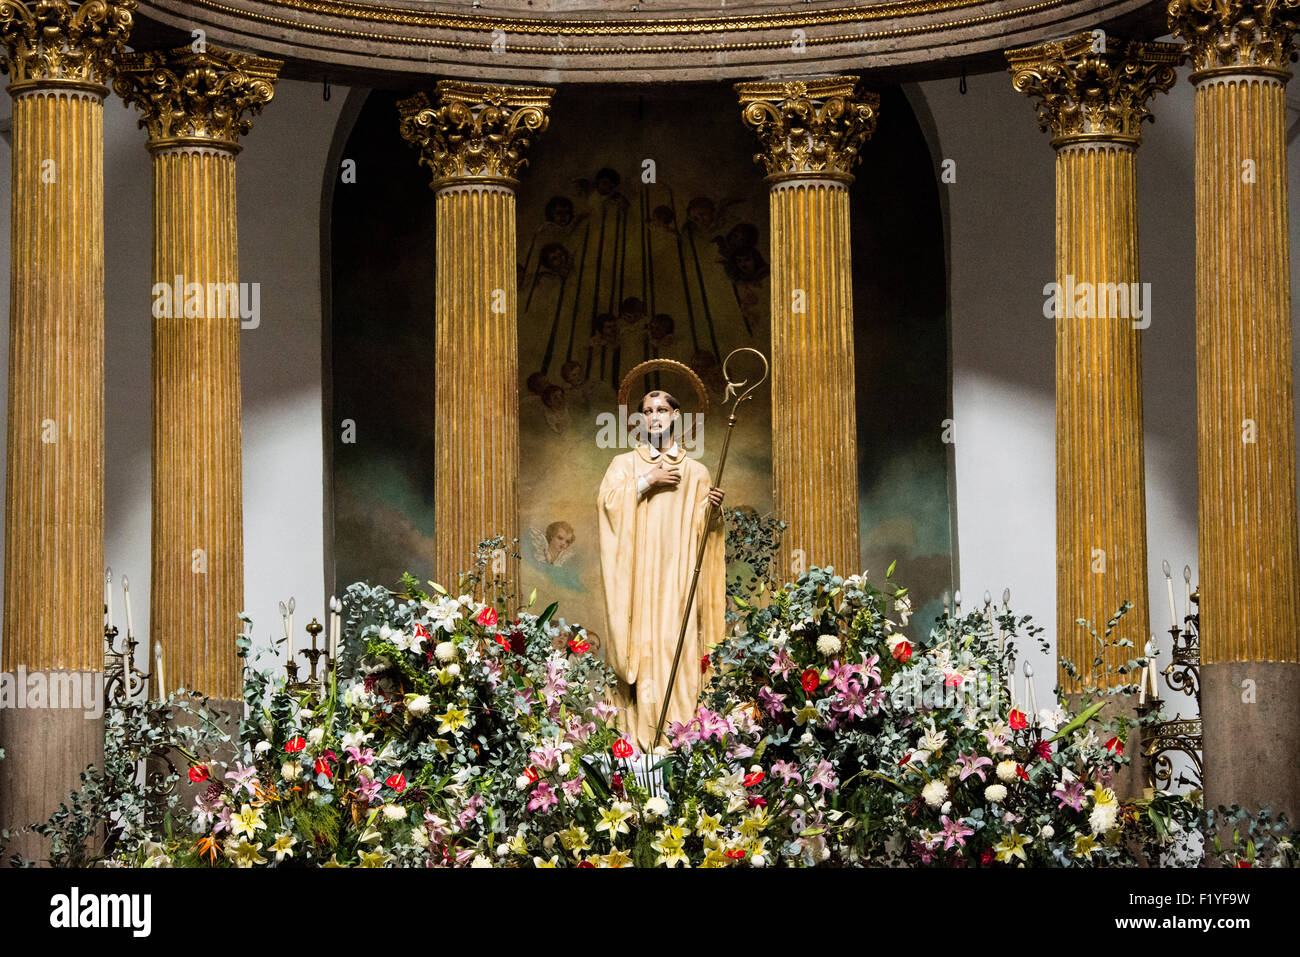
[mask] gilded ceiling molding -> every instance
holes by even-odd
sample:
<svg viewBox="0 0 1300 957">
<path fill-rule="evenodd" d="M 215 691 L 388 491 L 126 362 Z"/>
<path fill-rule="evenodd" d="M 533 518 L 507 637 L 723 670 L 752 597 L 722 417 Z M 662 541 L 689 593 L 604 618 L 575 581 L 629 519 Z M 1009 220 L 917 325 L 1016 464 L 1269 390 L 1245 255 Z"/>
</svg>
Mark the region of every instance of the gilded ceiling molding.
<svg viewBox="0 0 1300 957">
<path fill-rule="evenodd" d="M 57 84 L 104 87 L 112 69 L 114 60 L 122 51 L 132 29 L 135 0 L 88 0 L 79 4 L 67 0 L 0 0 L 0 71 L 12 76 L 11 92 L 19 92 L 28 84 L 44 85 Z"/>
<path fill-rule="evenodd" d="M 252 130 L 252 116 L 258 114 L 274 96 L 274 85 L 282 65 L 281 61 L 229 52 L 208 45 L 203 53 L 186 46 L 166 51 L 158 50 L 122 55 L 112 88 L 125 102 L 141 109 L 140 127 L 147 129 L 151 150 L 181 145 L 204 145 L 238 150 L 238 138 Z"/>
<path fill-rule="evenodd" d="M 517 185 L 519 174 L 528 161 L 524 155 L 534 135 L 544 132 L 550 122 L 547 113 L 554 90 L 549 88 L 489 85 L 448 80 L 438 81 L 433 100 L 424 92 L 398 102 L 401 135 L 420 151 L 420 163 L 429 167 L 433 175 L 431 185 L 433 189 L 474 182 L 495 182 L 512 187 Z"/>
<path fill-rule="evenodd" d="M 1006 52 L 1014 90 L 1035 98 L 1034 106 L 1041 130 L 1051 133 L 1053 147 L 1090 140 L 1139 145 L 1141 122 L 1152 118 L 1147 103 L 1156 92 L 1167 92 L 1176 81 L 1176 69 L 1184 57 L 1181 44 L 1128 41 L 1089 32 L 1058 41 Z"/>
<path fill-rule="evenodd" d="M 1291 75 L 1290 64 L 1297 58 L 1294 39 L 1300 17 L 1300 0 L 1171 0 L 1168 9 L 1168 20 L 1171 33 L 1184 42 L 1193 66 L 1193 80 L 1217 74 L 1267 74 L 1286 80 Z"/>
<path fill-rule="evenodd" d="M 490 82 L 532 82 L 542 70 L 546 82 L 637 82 L 740 79 L 766 74 L 828 75 L 860 68 L 866 57 L 876 70 L 909 64 L 940 72 L 944 60 L 976 54 L 995 55 L 1010 45 L 1004 38 L 1030 39 L 1062 35 L 1134 12 L 1150 0 L 906 0 L 848 5 L 841 0 L 822 0 L 777 11 L 754 0 L 737 0 L 720 11 L 715 2 L 687 0 L 675 15 L 651 19 L 642 13 L 597 10 L 575 16 L 531 15 L 518 0 L 496 0 L 498 9 L 463 13 L 448 3 L 440 10 L 409 0 L 385 5 L 319 0 L 140 0 L 151 19 L 185 30 L 201 26 L 212 39 L 236 47 L 262 50 L 310 69 L 340 74 L 397 73 L 436 74 Z"/>
<path fill-rule="evenodd" d="M 879 95 L 861 90 L 859 79 L 850 75 L 817 79 L 735 84 L 742 108 L 742 120 L 759 139 L 761 150 L 752 158 L 765 169 L 769 184 L 783 180 L 823 178 L 852 183 L 851 169 L 860 159 L 860 149 L 875 130 L 880 102 Z"/>
</svg>

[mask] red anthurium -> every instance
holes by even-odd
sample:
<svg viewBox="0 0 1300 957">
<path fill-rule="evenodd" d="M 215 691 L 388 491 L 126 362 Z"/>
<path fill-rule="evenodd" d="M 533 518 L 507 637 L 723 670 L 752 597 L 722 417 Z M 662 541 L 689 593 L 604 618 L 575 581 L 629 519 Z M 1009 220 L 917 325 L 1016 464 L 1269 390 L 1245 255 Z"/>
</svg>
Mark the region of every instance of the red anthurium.
<svg viewBox="0 0 1300 957">
<path fill-rule="evenodd" d="M 509 636 L 504 634 L 499 633 L 493 636 L 494 641 L 505 649 L 510 650 L 511 644 Z"/>
<path fill-rule="evenodd" d="M 743 783 L 745 787 L 751 787 L 755 786 L 764 780 L 765 776 L 764 772 L 760 771 L 756 771 L 744 776 Z"/>
<path fill-rule="evenodd" d="M 591 861 L 587 860 L 583 860 L 576 866 L 579 868 L 590 868 L 594 869 L 596 865 L 594 865 Z"/>
<path fill-rule="evenodd" d="M 1025 770 L 1021 765 L 1017 764 L 1016 768 L 1016 772 L 1018 776 L 1022 779 L 1026 781 L 1030 780 L 1029 776 Z"/>
<path fill-rule="evenodd" d="M 284 749 L 287 753 L 298 753 L 305 749 L 306 743 L 304 738 L 300 736 L 296 736 L 286 742 Z"/>
<path fill-rule="evenodd" d="M 586 654 L 590 649 L 590 645 L 588 642 L 576 639 L 571 639 L 568 643 L 570 650 L 576 654 Z"/>
<path fill-rule="evenodd" d="M 901 663 L 905 663 L 909 661 L 913 653 L 913 649 L 910 642 L 905 640 L 897 643 L 893 648 L 891 653 L 894 658 Z"/>
<path fill-rule="evenodd" d="M 200 783 L 208 779 L 209 775 L 209 769 L 204 765 L 190 766 L 188 773 L 189 780 L 194 783 Z"/>
<path fill-rule="evenodd" d="M 631 744 L 625 739 L 620 739 L 613 744 L 612 751 L 614 758 L 624 759 L 632 757 L 634 750 Z"/>
<path fill-rule="evenodd" d="M 1238 861 L 1234 866 L 1237 868 L 1253 868 L 1253 864 L 1248 861 Z"/>
<path fill-rule="evenodd" d="M 314 770 L 316 774 L 323 774 L 328 778 L 332 778 L 332 770 L 328 762 L 324 757 L 316 758 Z"/>
<path fill-rule="evenodd" d="M 498 616 L 496 610 L 489 606 L 480 611 L 476 619 L 477 623 L 485 627 L 490 627 L 496 624 L 498 620 Z"/>
<path fill-rule="evenodd" d="M 810 667 L 801 674 L 801 684 L 806 693 L 810 694 L 816 690 L 820 683 L 820 676 L 816 669 Z"/>
<path fill-rule="evenodd" d="M 725 853 L 728 858 L 737 860 L 742 859 L 746 856 L 746 850 L 739 848 L 726 851 Z"/>
<path fill-rule="evenodd" d="M 1009 718 L 1009 725 L 1012 730 L 1023 730 L 1027 728 L 1027 719 L 1025 714 L 1021 711 L 1017 709 L 1013 709 L 1010 713 Z"/>
<path fill-rule="evenodd" d="M 1123 753 L 1123 745 L 1117 737 L 1113 737 L 1105 743 L 1106 750 L 1112 752 L 1117 756 L 1121 756 Z"/>
<path fill-rule="evenodd" d="M 406 788 L 407 784 L 403 774 L 399 772 L 387 778 L 385 782 L 387 786 L 391 787 L 400 792 Z"/>
</svg>

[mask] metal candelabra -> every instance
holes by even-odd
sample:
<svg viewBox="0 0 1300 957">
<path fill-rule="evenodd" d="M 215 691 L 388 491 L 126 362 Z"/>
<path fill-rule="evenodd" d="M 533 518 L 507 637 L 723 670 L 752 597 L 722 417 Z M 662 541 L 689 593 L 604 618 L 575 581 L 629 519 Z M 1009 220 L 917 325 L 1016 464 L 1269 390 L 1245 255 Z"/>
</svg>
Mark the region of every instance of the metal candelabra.
<svg viewBox="0 0 1300 957">
<path fill-rule="evenodd" d="M 116 646 L 119 633 L 118 628 L 105 624 L 104 636 L 106 644 L 105 657 L 104 690 L 106 708 L 129 705 L 147 688 L 151 673 L 141 671 L 135 666 L 137 641 L 134 635 L 128 632 L 122 650 L 118 651 Z"/>
<path fill-rule="evenodd" d="M 1198 789 L 1202 788 L 1202 726 L 1200 714 L 1199 590 L 1191 594 L 1191 601 L 1197 608 L 1196 613 L 1184 617 L 1183 628 L 1173 627 L 1169 629 L 1173 642 L 1171 661 L 1162 673 L 1169 690 L 1194 698 L 1197 708 L 1197 716 L 1188 718 L 1176 713 L 1173 719 L 1152 723 L 1150 736 L 1144 736 L 1143 749 L 1146 786 L 1167 791 L 1173 781 L 1173 764 L 1169 755 L 1176 753 L 1184 754 L 1192 764 L 1191 773 L 1180 772 L 1177 783 Z M 1151 699 L 1138 707 L 1139 716 L 1145 717 L 1160 709 L 1160 701 Z"/>
</svg>

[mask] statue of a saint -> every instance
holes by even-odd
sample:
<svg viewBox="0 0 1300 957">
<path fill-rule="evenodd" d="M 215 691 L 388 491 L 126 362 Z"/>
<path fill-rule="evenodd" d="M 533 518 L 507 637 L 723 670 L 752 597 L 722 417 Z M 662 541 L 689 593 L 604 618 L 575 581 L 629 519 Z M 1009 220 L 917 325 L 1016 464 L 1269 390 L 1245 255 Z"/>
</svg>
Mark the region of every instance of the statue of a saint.
<svg viewBox="0 0 1300 957">
<path fill-rule="evenodd" d="M 619 678 L 614 704 L 626 710 L 621 725 L 644 751 L 651 747 L 669 679 L 686 600 L 702 535 L 709 536 L 665 724 L 688 721 L 695 712 L 703 678 L 702 659 L 711 645 L 722 639 L 725 625 L 725 554 L 721 510 L 723 491 L 711 485 L 707 467 L 687 456 L 677 441 L 682 419 L 677 400 L 665 391 L 651 391 L 640 402 L 648 443 L 614 457 L 602 481 L 598 502 L 601 562 L 607 620 L 606 660 Z"/>
</svg>

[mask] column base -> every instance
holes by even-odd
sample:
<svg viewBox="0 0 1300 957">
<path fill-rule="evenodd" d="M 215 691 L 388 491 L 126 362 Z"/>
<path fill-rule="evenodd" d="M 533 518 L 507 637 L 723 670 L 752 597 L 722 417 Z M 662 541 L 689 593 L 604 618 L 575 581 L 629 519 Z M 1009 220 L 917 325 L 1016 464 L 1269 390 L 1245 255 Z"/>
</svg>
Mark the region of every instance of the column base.
<svg viewBox="0 0 1300 957">
<path fill-rule="evenodd" d="M 102 767 L 104 756 L 103 677 L 101 672 L 25 669 L 0 674 L 0 747 L 6 756 L 0 762 L 0 826 L 13 834 L 3 847 L 3 866 L 15 853 L 35 863 L 48 863 L 51 842 L 29 828 L 45 823 L 61 804 L 67 804 L 70 792 L 81 788 L 80 774 L 89 766 Z M 96 854 L 105 836 L 99 829 L 86 851 Z"/>
<path fill-rule="evenodd" d="M 1236 804 L 1254 811 L 1267 804 L 1275 813 L 1284 811 L 1294 825 L 1300 805 L 1300 760 L 1300 664 L 1284 662 L 1225 662 L 1200 666 L 1205 807 Z"/>
</svg>

